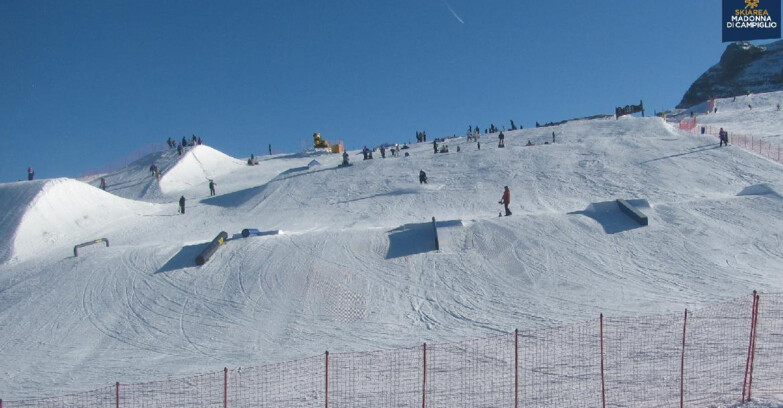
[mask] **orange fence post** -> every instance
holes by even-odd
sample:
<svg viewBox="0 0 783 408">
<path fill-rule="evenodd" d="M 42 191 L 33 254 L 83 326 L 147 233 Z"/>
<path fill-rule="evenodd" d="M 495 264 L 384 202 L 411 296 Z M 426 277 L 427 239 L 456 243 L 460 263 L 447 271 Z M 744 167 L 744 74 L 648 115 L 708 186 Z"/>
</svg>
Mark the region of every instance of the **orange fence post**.
<svg viewBox="0 0 783 408">
<path fill-rule="evenodd" d="M 325 407 L 328 408 L 329 404 L 328 396 L 329 394 L 328 379 L 329 381 L 329 354 L 328 349 L 325 353 Z"/>
<path fill-rule="evenodd" d="M 423 382 L 422 387 L 423 385 L 422 392 L 422 408 L 426 408 L 426 364 L 427 360 L 426 356 L 427 346 L 425 342 L 423 345 Z"/>
<path fill-rule="evenodd" d="M 680 382 L 680 408 L 684 408 L 684 368 L 685 352 L 686 338 L 687 316 L 688 311 L 686 307 L 685 311 L 683 324 L 682 341 L 681 363 Z"/>
<path fill-rule="evenodd" d="M 601 364 L 601 373 L 602 403 L 602 407 L 606 408 L 605 387 L 605 381 L 604 358 L 603 331 L 603 315 L 601 312 L 599 320 L 600 321 L 599 336 Z"/>
<path fill-rule="evenodd" d="M 518 386 L 519 379 L 519 375 L 518 364 L 519 360 L 518 353 L 519 348 L 518 345 L 518 329 L 515 329 L 515 365 L 514 363 L 515 371 L 514 375 L 515 381 L 515 388 L 514 392 L 515 400 L 515 408 L 518 408 L 518 396 L 519 384 Z"/>
</svg>

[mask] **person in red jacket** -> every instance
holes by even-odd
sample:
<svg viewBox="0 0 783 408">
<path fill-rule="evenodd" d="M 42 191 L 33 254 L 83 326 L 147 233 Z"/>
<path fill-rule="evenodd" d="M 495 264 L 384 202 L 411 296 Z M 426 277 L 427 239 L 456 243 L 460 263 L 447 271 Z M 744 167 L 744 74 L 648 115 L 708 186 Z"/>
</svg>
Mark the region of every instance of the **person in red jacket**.
<svg viewBox="0 0 783 408">
<path fill-rule="evenodd" d="M 508 186 L 503 187 L 505 188 L 503 195 L 499 203 L 504 204 L 505 208 L 505 215 L 508 216 L 512 215 L 511 211 L 509 210 L 510 198 L 510 191 Z"/>
</svg>

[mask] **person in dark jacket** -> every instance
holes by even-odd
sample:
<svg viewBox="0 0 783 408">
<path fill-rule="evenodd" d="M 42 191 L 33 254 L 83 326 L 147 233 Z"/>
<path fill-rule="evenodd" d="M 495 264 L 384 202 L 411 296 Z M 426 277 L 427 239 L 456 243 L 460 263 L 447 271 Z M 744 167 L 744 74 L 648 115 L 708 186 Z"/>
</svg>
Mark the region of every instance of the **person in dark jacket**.
<svg viewBox="0 0 783 408">
<path fill-rule="evenodd" d="M 419 177 L 420 184 L 427 184 L 427 178 L 426 173 L 422 170 L 420 170 Z"/>
<path fill-rule="evenodd" d="M 102 177 L 100 181 L 100 188 L 105 191 L 106 189 L 106 183 L 105 178 Z"/>
<path fill-rule="evenodd" d="M 499 134 L 499 142 L 498 147 L 503 148 L 504 146 L 504 135 L 502 131 Z"/>
<path fill-rule="evenodd" d="M 508 216 L 512 215 L 511 211 L 509 210 L 510 198 L 510 190 L 508 186 L 505 186 L 503 195 L 499 203 L 504 205 L 505 207 L 505 215 Z"/>
<path fill-rule="evenodd" d="M 215 189 L 216 183 L 211 178 L 209 182 L 210 196 L 214 196 L 215 194 Z"/>
<path fill-rule="evenodd" d="M 186 197 L 182 196 L 181 197 L 179 200 L 180 213 L 183 214 L 185 213 L 185 198 Z"/>
<path fill-rule="evenodd" d="M 28 180 L 30 180 L 30 181 L 34 179 L 34 171 L 32 167 L 28 167 Z"/>
</svg>

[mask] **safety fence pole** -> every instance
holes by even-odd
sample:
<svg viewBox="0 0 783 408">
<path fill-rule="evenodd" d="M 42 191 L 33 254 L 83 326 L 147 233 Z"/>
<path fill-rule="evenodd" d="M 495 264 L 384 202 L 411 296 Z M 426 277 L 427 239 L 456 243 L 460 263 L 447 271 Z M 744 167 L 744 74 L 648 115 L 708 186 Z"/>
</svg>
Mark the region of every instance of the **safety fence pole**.
<svg viewBox="0 0 783 408">
<path fill-rule="evenodd" d="M 223 407 L 226 408 L 228 407 L 228 371 L 227 367 L 224 367 L 224 382 L 223 386 L 224 396 Z"/>
<path fill-rule="evenodd" d="M 750 392 L 749 375 L 752 379 L 752 354 L 754 351 L 756 320 L 757 316 L 756 317 L 758 298 L 757 292 L 754 289 L 753 294 L 753 301 L 751 317 L 751 324 L 745 372 L 743 383 L 742 404 L 750 400 Z M 746 401 L 746 390 L 748 396 Z"/>
<path fill-rule="evenodd" d="M 685 311 L 683 323 L 682 340 L 681 365 L 680 370 L 680 408 L 684 408 L 684 366 L 685 356 L 686 336 L 687 318 L 688 312 L 686 307 Z"/>
<path fill-rule="evenodd" d="M 519 363 L 519 358 L 518 353 L 519 349 L 518 344 L 518 329 L 515 329 L 515 362 L 514 366 L 515 370 L 514 375 L 515 380 L 514 384 L 515 408 L 518 408 L 518 402 L 519 380 L 519 371 L 518 367 Z"/>
<path fill-rule="evenodd" d="M 752 392 L 753 372 L 754 366 L 756 345 L 757 333 L 758 314 L 759 302 L 760 302 L 759 295 L 756 293 L 754 297 L 755 303 L 753 314 L 753 329 L 752 350 L 750 358 L 750 371 L 748 383 L 748 401 L 750 401 L 752 397 Z"/>
<path fill-rule="evenodd" d="M 325 407 L 328 408 L 329 404 L 329 354 L 328 349 L 325 353 Z"/>
<path fill-rule="evenodd" d="M 426 369 L 427 357 L 426 359 L 427 346 L 425 342 L 423 345 L 423 367 L 422 400 L 422 408 L 426 408 Z"/>
<path fill-rule="evenodd" d="M 605 380 L 604 357 L 603 330 L 603 315 L 601 312 L 599 320 L 599 333 L 600 355 L 601 383 L 602 399 L 602 407 L 606 408 L 605 387 Z"/>
</svg>

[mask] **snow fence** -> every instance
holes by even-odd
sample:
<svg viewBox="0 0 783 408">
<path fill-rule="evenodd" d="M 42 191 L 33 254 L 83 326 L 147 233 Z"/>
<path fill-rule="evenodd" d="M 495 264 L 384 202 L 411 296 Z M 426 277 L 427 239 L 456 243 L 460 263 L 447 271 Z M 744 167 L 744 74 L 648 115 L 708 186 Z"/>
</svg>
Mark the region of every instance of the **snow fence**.
<svg viewBox="0 0 783 408">
<path fill-rule="evenodd" d="M 766 294 L 727 301 L 701 310 L 646 317 L 603 317 L 573 325 L 535 330 L 510 332 L 492 337 L 444 344 L 424 344 L 407 348 L 351 353 L 328 353 L 299 360 L 253 367 L 232 369 L 185 378 L 135 384 L 116 384 L 92 391 L 57 397 L 0 403 L 2 408 L 37 407 L 333 407 L 670 407 L 734 406 L 750 399 L 773 398 L 783 393 L 783 294 Z"/>
</svg>

